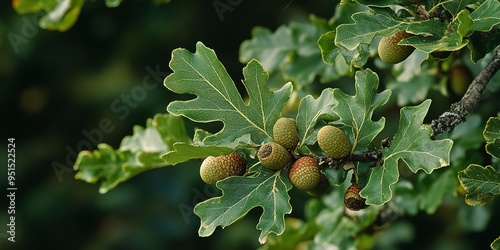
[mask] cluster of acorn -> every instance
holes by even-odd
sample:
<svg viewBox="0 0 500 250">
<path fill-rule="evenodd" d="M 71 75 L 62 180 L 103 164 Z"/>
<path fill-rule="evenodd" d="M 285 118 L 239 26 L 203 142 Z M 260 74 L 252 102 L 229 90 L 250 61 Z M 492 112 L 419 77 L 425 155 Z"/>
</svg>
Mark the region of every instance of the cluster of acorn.
<svg viewBox="0 0 500 250">
<path fill-rule="evenodd" d="M 300 190 L 305 191 L 309 194 L 315 196 L 323 194 L 329 187 L 329 183 L 327 178 L 321 171 L 317 160 L 309 156 L 302 156 L 296 159 L 292 153 L 297 146 L 299 140 L 295 120 L 288 118 L 279 118 L 273 127 L 273 141 L 263 144 L 258 151 L 257 156 L 261 164 L 265 167 L 271 170 L 279 170 L 287 167 L 291 164 L 288 174 L 289 179 L 293 186 Z"/>
<path fill-rule="evenodd" d="M 318 196 L 326 192 L 330 185 L 326 176 L 322 173 L 318 162 L 314 157 L 308 156 L 301 156 L 295 157 L 294 152 L 297 146 L 299 140 L 295 120 L 290 118 L 283 118 L 277 120 L 273 127 L 273 141 L 263 144 L 257 152 L 257 156 L 261 164 L 268 169 L 277 171 L 283 169 L 288 168 L 288 176 L 290 181 L 295 188 L 304 191 L 313 196 Z M 246 171 L 246 162 L 244 158 L 236 153 L 214 157 L 210 156 L 203 161 L 200 170 L 200 175 L 203 181 L 209 184 L 214 184 L 218 181 L 228 177 L 237 175 L 242 176 Z M 322 127 L 318 132 L 317 137 L 318 145 L 323 150 L 328 158 L 341 159 L 346 157 L 350 154 L 352 147 L 349 140 L 343 131 L 335 126 L 328 125 Z M 359 194 L 359 187 L 354 183 L 347 190 L 345 196 L 345 200 L 346 207 L 352 210 L 359 210 L 366 207 L 365 201 Z"/>
</svg>

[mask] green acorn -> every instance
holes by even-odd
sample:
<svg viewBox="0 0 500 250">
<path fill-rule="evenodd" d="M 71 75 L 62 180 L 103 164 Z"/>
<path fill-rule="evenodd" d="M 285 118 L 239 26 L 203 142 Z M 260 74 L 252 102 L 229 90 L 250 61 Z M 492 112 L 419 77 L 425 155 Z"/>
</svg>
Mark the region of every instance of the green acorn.
<svg viewBox="0 0 500 250">
<path fill-rule="evenodd" d="M 273 136 L 274 142 L 278 143 L 288 150 L 294 150 L 297 145 L 298 141 L 298 134 L 295 120 L 294 119 L 282 117 L 277 120 L 273 127 Z"/>
<path fill-rule="evenodd" d="M 365 202 L 365 199 L 363 198 L 359 195 L 360 191 L 360 190 L 357 184 L 353 183 L 346 191 L 344 198 L 344 201 L 345 205 L 349 210 L 354 211 L 358 211 L 360 210 L 368 207 Z"/>
<path fill-rule="evenodd" d="M 401 45 L 397 45 L 401 40 L 414 35 L 407 33 L 404 31 L 400 31 L 391 36 L 382 38 L 378 46 L 378 53 L 381 60 L 387 63 L 394 64 L 400 63 L 410 56 L 413 52 L 415 48 L 411 46 Z"/>
<path fill-rule="evenodd" d="M 325 193 L 326 193 L 330 186 L 330 184 L 325 174 L 323 173 L 321 173 L 318 185 L 316 187 L 309 191 L 307 191 L 308 194 L 312 196 L 320 196 Z"/>
<path fill-rule="evenodd" d="M 216 156 L 218 157 L 208 156 L 202 163 L 200 169 L 200 175 L 203 181 L 208 184 L 214 184 L 218 181 L 226 178 L 230 176 L 241 176 L 245 173 L 246 169 L 246 162 L 244 158 L 236 153 L 225 155 Z"/>
<path fill-rule="evenodd" d="M 301 190 L 306 191 L 310 191 L 317 187 L 319 183 L 321 176 L 320 169 L 318 163 L 314 158 L 307 156 L 303 156 L 295 161 L 289 171 L 289 179 L 293 186 Z"/>
<path fill-rule="evenodd" d="M 332 158 L 339 159 L 343 158 L 349 155 L 351 151 L 352 147 L 349 140 L 345 134 L 342 130 L 336 127 L 329 125 L 323 127 L 318 131 L 317 138 L 318 144 L 321 149 L 325 152 L 327 156 Z"/>
<path fill-rule="evenodd" d="M 292 158 L 286 149 L 281 145 L 274 142 L 268 142 L 261 146 L 258 151 L 257 155 L 259 160 L 263 166 L 269 169 L 274 170 L 278 170 L 283 168 L 291 162 Z"/>
<path fill-rule="evenodd" d="M 449 82 L 450 86 L 451 89 L 454 94 L 460 96 L 464 95 L 467 90 L 468 87 L 473 80 L 473 76 L 469 69 L 469 68 L 464 65 L 459 65 L 452 67 L 450 70 Z"/>
</svg>

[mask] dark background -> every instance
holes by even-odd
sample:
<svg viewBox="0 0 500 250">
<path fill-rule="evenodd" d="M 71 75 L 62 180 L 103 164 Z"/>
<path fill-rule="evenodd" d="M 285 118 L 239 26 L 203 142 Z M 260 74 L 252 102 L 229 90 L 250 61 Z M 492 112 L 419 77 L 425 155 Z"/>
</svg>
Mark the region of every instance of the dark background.
<svg viewBox="0 0 500 250">
<path fill-rule="evenodd" d="M 112 104 L 133 93 L 134 87 L 141 86 L 145 77 L 149 75 L 147 67 L 169 73 L 168 64 L 172 50 L 181 47 L 194 51 L 196 42 L 201 41 L 215 51 L 233 79 L 241 79 L 243 65 L 237 60 L 240 43 L 250 38 L 251 29 L 257 25 L 273 29 L 292 20 L 305 20 L 310 13 L 325 18 L 331 17 L 336 3 L 332 1 L 243 1 L 230 12 L 225 12 L 222 22 L 210 1 L 176 0 L 169 4 L 158 6 L 149 1 L 126 1 L 117 8 L 107 8 L 102 1 L 86 1 L 76 25 L 66 32 L 48 31 L 35 27 L 34 35 L 15 49 L 9 41 L 8 34 L 23 34 L 27 19 L 30 23 L 34 15 L 20 16 L 14 12 L 9 1 L 2 1 L 0 9 L 0 93 L 2 117 L 1 122 L 2 139 L 0 157 L 6 162 L 7 138 L 15 137 L 16 146 L 16 244 L 11 244 L 5 237 L 7 227 L 6 202 L 1 206 L 0 221 L 0 248 L 13 246 L 17 249 L 187 249 L 254 249 L 258 246 L 258 232 L 255 228 L 260 211 L 255 211 L 226 230 L 218 229 L 210 238 L 197 237 L 199 219 L 191 211 L 196 203 L 214 194 L 214 188 L 203 184 L 197 175 L 199 163 L 194 162 L 146 172 L 122 184 L 104 195 L 98 194 L 98 186 L 75 180 L 71 168 L 78 152 L 88 148 L 82 143 L 89 140 L 82 131 L 95 131 L 103 119 L 110 119 L 114 129 L 108 133 L 102 133 L 101 141 L 117 148 L 122 138 L 131 134 L 134 125 L 144 126 L 146 119 L 163 112 L 175 95 L 164 88 L 162 83 L 150 77 L 148 84 L 159 85 L 134 107 L 127 107 L 127 113 L 115 111 Z M 446 224 L 453 220 L 448 214 L 437 214 L 433 216 L 423 214 L 411 220 L 418 229 L 415 248 L 427 241 L 438 241 L 433 234 L 440 235 L 446 228 L 435 224 Z M 493 231 L 484 239 L 472 233 L 466 236 L 488 244 L 497 232 Z M 6 187 L 6 170 L 2 168 L 0 185 Z M 301 203 L 294 206 L 294 215 L 301 216 Z M 187 121 L 189 127 L 195 126 Z"/>
</svg>

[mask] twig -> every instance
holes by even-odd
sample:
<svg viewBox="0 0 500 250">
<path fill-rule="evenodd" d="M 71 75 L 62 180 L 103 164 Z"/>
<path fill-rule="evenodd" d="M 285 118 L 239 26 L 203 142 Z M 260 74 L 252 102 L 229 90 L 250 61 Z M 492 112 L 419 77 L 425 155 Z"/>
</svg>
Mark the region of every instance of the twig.
<svg viewBox="0 0 500 250">
<path fill-rule="evenodd" d="M 451 105 L 450 110 L 444 113 L 437 118 L 431 121 L 430 126 L 433 131 L 433 137 L 444 132 L 453 130 L 455 126 L 465 121 L 465 119 L 468 113 L 477 107 L 481 99 L 482 94 L 488 83 L 494 75 L 500 68 L 500 48 L 498 48 L 493 55 L 492 59 L 490 61 L 486 66 L 472 82 L 461 100 Z"/>
<path fill-rule="evenodd" d="M 382 154 L 383 148 L 389 147 L 392 141 L 391 137 L 382 140 L 381 147 L 365 151 L 359 154 L 353 154 L 345 158 L 341 159 L 336 159 L 324 156 L 311 156 L 316 158 L 321 165 L 325 165 L 330 168 L 338 169 L 340 166 L 346 162 L 350 162 L 354 161 L 361 162 L 375 162 L 374 167 L 378 166 L 378 161 L 382 158 Z"/>
</svg>

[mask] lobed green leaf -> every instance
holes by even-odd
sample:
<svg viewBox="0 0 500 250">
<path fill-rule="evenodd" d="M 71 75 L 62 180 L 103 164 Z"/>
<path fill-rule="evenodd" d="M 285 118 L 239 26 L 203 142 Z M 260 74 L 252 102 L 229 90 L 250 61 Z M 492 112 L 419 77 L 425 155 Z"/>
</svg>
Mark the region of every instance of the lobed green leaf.
<svg viewBox="0 0 500 250">
<path fill-rule="evenodd" d="M 146 129 L 139 126 L 134 126 L 134 134 L 123 139 L 119 149 L 115 150 L 110 146 L 106 144 L 99 144 L 97 150 L 80 152 L 73 168 L 77 171 L 75 178 L 91 183 L 102 181 L 98 192 L 105 193 L 119 184 L 127 180 L 142 172 L 147 170 L 166 166 L 165 162 L 161 159 L 161 155 L 171 150 L 172 145 L 172 140 L 183 142 L 189 141 L 189 138 L 185 132 L 182 117 L 179 117 L 167 114 L 158 114 L 152 119 L 148 119 L 146 123 Z"/>
<path fill-rule="evenodd" d="M 333 97 L 333 90 L 329 88 L 325 88 L 322 92 L 320 96 L 316 99 L 310 95 L 307 96 L 302 99 L 299 105 L 296 120 L 297 127 L 299 139 L 299 148 L 304 145 L 313 145 L 316 141 L 316 137 L 317 131 L 313 130 L 316 124 L 322 118 L 331 120 L 334 115 L 332 109 L 336 102 Z"/>
<path fill-rule="evenodd" d="M 486 140 L 486 151 L 490 154 L 495 157 L 500 158 L 500 117 L 490 117 L 483 132 L 483 135 Z"/>
<path fill-rule="evenodd" d="M 391 17 L 379 14 L 375 14 L 371 11 L 366 11 L 364 12 L 359 12 L 352 15 L 352 19 L 356 22 L 352 24 L 343 24 L 338 26 L 336 30 L 335 45 L 344 47 L 349 50 L 354 50 L 361 44 L 370 44 L 375 36 L 388 36 L 406 28 L 407 24 L 395 20 Z"/>
<path fill-rule="evenodd" d="M 247 91 L 249 98 L 248 104 L 244 102 L 238 90 L 222 64 L 218 59 L 214 51 L 206 47 L 198 41 L 196 52 L 192 53 L 184 49 L 177 49 L 173 51 L 171 60 L 169 65 L 174 72 L 165 79 L 164 83 L 167 88 L 176 93 L 185 94 L 183 93 L 195 94 L 197 98 L 186 101 L 173 101 L 168 105 L 167 110 L 175 115 L 182 115 L 196 122 L 204 122 L 223 121 L 224 127 L 217 133 L 203 138 L 203 144 L 223 146 L 229 145 L 245 134 L 260 135 L 271 138 L 270 132 L 274 123 L 278 118 L 292 91 L 292 87 L 290 83 L 285 84 L 282 88 L 276 91 L 271 91 L 266 85 L 268 78 L 268 74 L 256 60 L 251 60 L 243 70 L 244 79 L 243 84 Z"/>
<path fill-rule="evenodd" d="M 471 21 L 467 11 L 461 13 L 451 22 L 441 22 L 435 19 L 430 19 L 425 21 L 412 23 L 407 30 L 408 32 L 418 34 L 420 36 L 415 36 L 404 39 L 398 44 L 406 45 L 410 45 L 421 51 L 428 53 L 435 51 L 455 51 L 460 49 L 467 45 L 468 40 L 463 38 L 469 30 L 471 26 Z M 421 31 L 432 32 L 423 37 L 422 32 L 416 32 Z"/>
<path fill-rule="evenodd" d="M 368 148 L 372 141 L 385 126 L 385 118 L 383 117 L 376 121 L 372 121 L 372 118 L 374 110 L 386 104 L 391 94 L 391 90 L 385 90 L 378 94 L 376 92 L 378 88 L 379 80 L 377 74 L 369 69 L 365 71 L 357 71 L 355 77 L 355 84 L 356 94 L 352 96 L 346 94 L 339 89 L 333 91 L 334 100 L 337 102 L 333 108 L 333 111 L 340 119 L 335 123 L 343 125 L 349 130 L 347 134 L 353 139 L 353 152 L 357 149 L 363 150 Z"/>
<path fill-rule="evenodd" d="M 401 110 L 401 115 L 398 129 L 389 148 L 384 149 L 382 157 L 384 165 L 374 168 L 367 184 L 359 194 L 366 199 L 366 203 L 373 205 L 380 205 L 384 204 L 390 200 L 392 196 L 391 186 L 397 182 L 399 178 L 399 174 L 398 167 L 399 159 L 403 160 L 411 171 L 415 172 L 423 169 L 425 173 L 429 174 L 435 169 L 449 165 L 450 161 L 450 153 L 453 142 L 449 139 L 439 140 L 431 140 L 432 131 L 428 125 L 421 125 L 430 105 L 431 100 L 426 100 L 422 104 L 412 107 L 403 107 Z"/>
<path fill-rule="evenodd" d="M 489 31 L 496 25 L 500 23 L 500 1 L 496 0 L 486 0 L 475 10 L 470 14 L 471 19 L 473 20 L 473 24 L 471 30 L 477 31 L 481 31 L 485 32 Z"/>
<path fill-rule="evenodd" d="M 468 5 L 472 3 L 472 1 L 470 0 L 460 0 L 456 1 L 447 1 L 443 2 L 443 7 L 447 10 L 454 16 L 455 16 L 461 11 Z"/>
<path fill-rule="evenodd" d="M 500 236 L 494 240 L 491 244 L 490 246 L 492 250 L 496 250 L 500 249 Z"/>
<path fill-rule="evenodd" d="M 471 52 L 470 55 L 472 62 L 477 63 L 480 59 L 484 58 L 487 54 L 494 50 L 500 43 L 500 36 L 496 30 L 493 30 L 489 32 L 479 32 L 477 31 L 473 32 L 471 36 L 469 36 L 469 42 L 468 46 Z"/>
<path fill-rule="evenodd" d="M 245 177 L 237 176 L 227 178 L 216 183 L 217 187 L 222 191 L 222 196 L 209 199 L 196 205 L 194 209 L 194 213 L 201 218 L 201 224 L 199 230 L 199 235 L 203 237 L 210 236 L 215 230 L 217 226 L 225 227 L 235 222 L 246 215 L 250 210 L 256 207 L 262 207 L 262 214 L 257 225 L 257 229 L 261 230 L 259 241 L 261 244 L 265 243 L 269 234 L 272 233 L 279 235 L 283 233 L 285 229 L 285 222 L 284 215 L 291 213 L 292 209 L 288 192 L 292 187 L 288 179 L 287 172 L 283 171 L 273 171 L 264 168 L 259 163 L 251 168 L 249 172 L 256 171 L 254 175 Z"/>
<path fill-rule="evenodd" d="M 341 47 L 337 47 L 334 42 L 335 38 L 335 31 L 329 31 L 321 36 L 318 41 L 318 45 L 320 48 L 323 61 L 328 64 L 334 65 L 341 74 L 346 74 L 349 69 L 348 65 L 345 63 L 348 62 L 351 67 L 361 68 L 367 63 L 369 56 L 369 51 L 368 46 L 364 46 L 362 45 L 351 51 Z M 342 58 L 338 55 L 342 55 L 345 59 L 341 60 Z"/>
<path fill-rule="evenodd" d="M 484 167 L 476 164 L 470 164 L 466 169 L 459 172 L 458 177 L 460 183 L 465 190 L 466 194 L 465 197 L 465 201 L 468 205 L 472 206 L 483 205 L 491 200 L 500 194 L 500 174 L 493 167 L 489 166 Z"/>
</svg>

